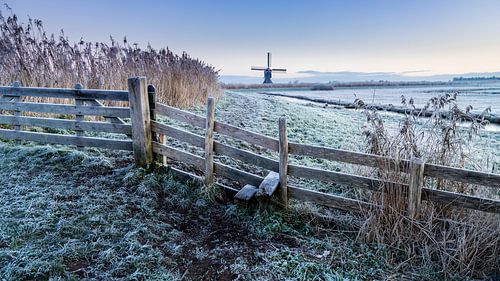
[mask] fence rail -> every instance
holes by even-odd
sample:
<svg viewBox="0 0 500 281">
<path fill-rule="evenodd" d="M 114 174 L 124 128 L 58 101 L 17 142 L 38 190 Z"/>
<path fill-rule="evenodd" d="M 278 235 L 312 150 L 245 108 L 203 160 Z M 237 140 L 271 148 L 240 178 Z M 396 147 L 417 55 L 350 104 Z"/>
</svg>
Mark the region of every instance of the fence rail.
<svg viewBox="0 0 500 281">
<path fill-rule="evenodd" d="M 78 130 L 100 132 L 131 134 L 131 125 L 127 124 L 121 124 L 100 122 L 88 121 L 77 121 L 71 120 L 50 118 L 34 117 L 23 117 L 0 115 L 0 124 L 14 124 L 24 126 L 44 127 L 49 128 L 56 128 L 70 130 Z"/>
<path fill-rule="evenodd" d="M 258 186 L 263 180 L 262 176 L 218 162 L 218 156 L 225 156 L 259 168 L 261 172 L 272 171 L 279 173 L 280 186 L 274 199 L 277 203 L 287 206 L 289 198 L 354 212 L 379 207 L 371 203 L 294 186 L 288 183 L 288 176 L 365 189 L 374 192 L 397 193 L 407 197 L 407 212 L 410 217 L 417 216 L 421 199 L 444 205 L 496 213 L 500 213 L 500 201 L 447 191 L 426 188 L 424 178 L 428 177 L 496 188 L 500 187 L 500 175 L 425 163 L 418 159 L 398 160 L 382 156 L 318 146 L 288 142 L 286 131 L 286 120 L 282 118 L 278 123 L 278 138 L 270 137 L 215 120 L 213 99 L 207 102 L 207 116 L 202 116 L 163 104 L 155 102 L 155 88 L 147 85 L 145 78 L 129 78 L 129 91 L 87 90 L 78 85 L 71 89 L 27 88 L 15 84 L 11 87 L 0 87 L 0 110 L 11 111 L 14 115 L 0 115 L 0 124 L 13 125 L 13 130 L 0 129 L 0 138 L 70 145 L 99 147 L 112 149 L 133 150 L 137 165 L 151 164 L 154 154 L 186 164 L 197 170 L 203 177 L 173 168 L 174 175 L 184 179 L 189 178 L 205 183 L 218 185 L 233 195 L 239 190 L 223 184 L 215 179 L 224 178 L 241 186 L 248 184 Z M 404 174 L 403 178 L 407 179 L 408 183 L 392 182 L 381 179 L 292 164 L 288 160 L 289 155 L 305 156 L 378 169 L 385 169 Z M 276 159 L 245 149 L 238 148 L 221 141 L 219 137 L 227 137 L 266 149 Z M 21 101 L 23 96 L 75 99 L 75 105 L 27 102 Z M 24 126 L 67 129 L 76 131 L 77 135 L 65 135 L 22 131 Z M 157 119 L 157 115 L 203 129 L 204 136 L 164 123 Z M 191 145 L 203 151 L 203 157 L 166 144 L 165 136 Z M 83 131 L 93 131 L 124 134 L 133 138 L 121 140 L 89 137 L 83 135 Z M 22 116 L 23 111 L 75 115 L 75 120 Z M 128 101 L 128 107 L 105 106 L 97 100 Z M 85 121 L 84 116 L 103 116 L 108 122 Z M 130 118 L 132 123 L 128 124 L 120 118 Z"/>
<path fill-rule="evenodd" d="M 128 101 L 128 91 L 124 90 L 112 90 L 90 89 L 82 89 L 60 88 L 39 88 L 31 87 L 9 86 L 0 86 L 0 95 L 5 96 L 27 96 L 47 98 L 59 98 L 74 99 L 77 97 L 84 99 L 110 100 L 117 101 Z"/>
<path fill-rule="evenodd" d="M 17 111 L 36 112 L 57 114 L 80 115 L 105 116 L 113 117 L 130 118 L 130 111 L 128 108 L 120 107 L 112 107 L 90 106 L 79 106 L 59 104 L 45 103 L 17 102 L 10 102 L 0 101 L 0 110 L 10 110 Z"/>
<path fill-rule="evenodd" d="M 8 87 L 4 86 L 0 87 L 0 124 L 11 125 L 14 130 L 0 129 L 0 137 L 4 139 L 33 141 L 44 143 L 68 145 L 75 145 L 79 148 L 84 147 L 96 147 L 123 150 L 133 150 L 132 141 L 84 136 L 85 131 L 112 133 L 130 136 L 132 132 L 131 124 L 127 124 L 120 118 L 130 118 L 130 107 L 103 106 L 98 100 L 118 101 L 122 102 L 129 100 L 127 91 L 91 90 L 82 89 L 78 83 L 74 89 L 41 88 L 21 87 L 20 83 L 14 81 L 13 86 Z M 28 96 L 40 98 L 74 99 L 75 105 L 41 102 L 24 102 L 22 98 Z M 76 131 L 76 135 L 66 135 L 32 131 L 23 131 L 25 127 L 35 127 L 70 130 Z M 66 119 L 23 116 L 24 112 L 46 113 L 53 115 L 62 115 Z M 108 122 L 86 121 L 84 116 L 103 116 Z M 68 115 L 75 115 L 74 119 L 67 119 Z M 14 115 L 5 114 L 12 111 Z"/>
<path fill-rule="evenodd" d="M 411 160 L 396 160 L 382 156 L 290 142 L 288 146 L 288 154 L 319 158 L 334 161 L 376 168 L 382 167 L 405 173 L 411 173 Z M 398 188 L 402 194 L 411 193 L 411 186 L 403 183 L 389 182 L 379 179 L 290 164 L 287 164 L 287 175 L 376 191 L 393 192 Z M 431 189 L 422 186 L 415 192 L 420 193 L 416 201 L 425 200 L 445 205 L 496 213 L 500 213 L 500 201 L 472 196 L 453 192 Z M 423 164 L 423 176 L 449 180 L 491 187 L 500 187 L 500 175 L 431 164 Z M 307 198 L 321 205 L 358 211 L 368 206 L 373 207 L 371 203 L 341 197 L 315 191 L 299 189 L 288 185 L 289 198 L 302 199 Z M 258 154 L 214 141 L 213 149 L 216 155 L 223 155 L 268 170 L 278 172 L 280 162 Z M 214 132 L 274 151 L 279 151 L 279 140 L 230 125 L 215 121 Z M 152 125 L 153 132 L 173 138 L 199 148 L 204 148 L 205 137 L 153 120 Z M 193 113 L 161 104 L 156 104 L 156 113 L 180 122 L 201 128 L 205 126 L 206 118 Z M 246 184 L 259 185 L 263 177 L 215 162 L 215 174 L 235 181 L 242 185 Z M 204 158 L 172 147 L 162 149 L 165 145 L 154 143 L 155 152 L 177 161 L 185 163 L 191 163 L 193 167 L 203 171 L 204 167 Z M 381 186 L 386 187 L 382 191 Z M 313 191 L 314 195 L 308 193 Z"/>
<path fill-rule="evenodd" d="M 102 138 L 77 136 L 71 135 L 64 135 L 34 132 L 18 131 L 0 129 L 0 135 L 2 139 L 17 140 L 23 140 L 30 141 L 53 144 L 72 145 L 90 147 L 97 147 L 109 149 L 126 150 L 132 150 L 132 142 L 129 140 L 117 140 Z"/>
</svg>

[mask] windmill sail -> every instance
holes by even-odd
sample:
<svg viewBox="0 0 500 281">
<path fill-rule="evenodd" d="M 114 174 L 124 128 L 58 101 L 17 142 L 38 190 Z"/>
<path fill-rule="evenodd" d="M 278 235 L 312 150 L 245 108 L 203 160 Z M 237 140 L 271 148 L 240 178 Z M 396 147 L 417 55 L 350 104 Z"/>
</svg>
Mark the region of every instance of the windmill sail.
<svg viewBox="0 0 500 281">
<path fill-rule="evenodd" d="M 252 65 L 251 70 L 257 70 L 262 71 L 267 69 L 265 67 L 261 67 L 253 66 Z"/>
</svg>

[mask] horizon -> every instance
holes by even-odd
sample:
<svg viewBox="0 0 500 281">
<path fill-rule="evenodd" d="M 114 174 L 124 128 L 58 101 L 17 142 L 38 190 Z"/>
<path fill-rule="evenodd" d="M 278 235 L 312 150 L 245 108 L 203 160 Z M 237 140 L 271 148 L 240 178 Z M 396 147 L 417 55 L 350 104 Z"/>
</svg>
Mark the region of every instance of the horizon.
<svg viewBox="0 0 500 281">
<path fill-rule="evenodd" d="M 273 80 L 280 82 L 300 81 L 309 82 L 386 80 L 393 81 L 446 81 L 457 76 L 500 76 L 500 38 L 493 36 L 500 27 L 500 20 L 494 12 L 500 10 L 500 1 L 418 1 L 418 3 L 387 0 L 380 2 L 359 1 L 355 3 L 344 1 L 316 1 L 303 3 L 299 1 L 276 1 L 269 3 L 262 1 L 243 2 L 217 1 L 146 1 L 139 3 L 113 0 L 102 3 L 95 0 L 85 1 L 58 1 L 42 2 L 31 0 L 20 1 L 4 0 L 25 23 L 28 16 L 42 20 L 47 31 L 57 35 L 62 28 L 71 41 L 77 41 L 82 37 L 89 41 L 109 42 L 110 35 L 120 42 L 125 37 L 131 42 L 137 42 L 141 48 L 150 44 L 155 48 L 167 47 L 180 55 L 184 50 L 191 56 L 202 60 L 220 70 L 220 81 L 225 82 L 259 82 L 263 73 L 249 70 L 251 66 L 265 65 L 265 55 L 268 50 L 273 53 L 273 67 L 286 68 L 288 73 L 274 75 Z M 145 14 L 144 19 L 139 21 L 137 14 Z"/>
</svg>

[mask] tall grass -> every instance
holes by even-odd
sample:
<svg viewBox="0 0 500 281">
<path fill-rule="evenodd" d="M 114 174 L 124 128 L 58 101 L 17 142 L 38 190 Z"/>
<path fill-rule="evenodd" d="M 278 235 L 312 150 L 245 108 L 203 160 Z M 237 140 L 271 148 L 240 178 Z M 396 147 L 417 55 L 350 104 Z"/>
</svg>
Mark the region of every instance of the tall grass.
<svg viewBox="0 0 500 281">
<path fill-rule="evenodd" d="M 185 107 L 204 103 L 207 96 L 219 96 L 221 92 L 218 82 L 218 72 L 211 66 L 200 60 L 192 58 L 187 54 L 177 55 L 167 48 L 157 50 L 149 45 L 144 49 L 139 48 L 138 44 L 130 44 L 126 38 L 121 43 L 110 37 L 109 43 L 97 42 L 88 42 L 82 39 L 75 43 L 70 42 L 62 30 L 58 36 L 46 32 L 40 20 L 30 18 L 27 24 L 21 22 L 8 6 L 6 6 L 7 17 L 0 9 L 0 84 L 7 85 L 15 81 L 21 81 L 23 86 L 50 87 L 72 87 L 79 82 L 87 88 L 112 89 L 126 89 L 128 76 L 147 76 L 149 84 L 154 84 L 157 89 L 159 101 L 175 106 Z"/>
<path fill-rule="evenodd" d="M 382 210 L 367 212 L 364 225 L 359 233 L 361 240 L 389 245 L 399 250 L 407 261 L 399 266 L 416 271 L 436 272 L 436 276 L 446 276 L 451 279 L 456 274 L 484 278 L 500 274 L 500 215 L 452 208 L 448 208 L 423 201 L 418 219 L 410 219 L 405 216 L 406 201 L 404 192 L 396 186 L 382 186 L 395 191 L 382 194 L 374 195 L 373 199 L 382 206 Z M 473 158 L 475 152 L 471 142 L 487 122 L 482 117 L 478 118 L 470 114 L 471 106 L 463 110 L 456 105 L 456 95 L 447 94 L 431 99 L 421 113 L 405 115 L 397 127 L 387 128 L 383 119 L 376 111 L 364 107 L 368 123 L 365 133 L 369 152 L 398 159 L 420 158 L 426 162 L 463 168 L 471 165 L 477 169 L 491 172 L 490 167 L 479 158 Z M 483 187 L 442 180 L 426 180 L 426 187 L 498 199 L 498 195 Z M 399 171 L 398 165 L 382 163 L 377 172 L 382 179 L 394 182 L 408 182 L 408 176 Z M 410 108 L 414 108 L 412 100 L 408 100 L 403 97 L 403 104 Z M 431 118 L 422 118 L 424 110 L 433 111 Z M 450 112 L 445 119 L 439 115 L 444 111 Z M 356 101 L 359 105 L 363 106 L 362 101 Z"/>
</svg>

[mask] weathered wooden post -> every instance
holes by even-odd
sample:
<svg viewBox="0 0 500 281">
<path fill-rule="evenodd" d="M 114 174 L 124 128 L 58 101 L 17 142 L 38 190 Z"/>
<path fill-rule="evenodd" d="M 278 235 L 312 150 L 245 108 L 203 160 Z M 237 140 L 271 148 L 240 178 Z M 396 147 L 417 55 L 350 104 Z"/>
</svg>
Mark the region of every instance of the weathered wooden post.
<svg viewBox="0 0 500 281">
<path fill-rule="evenodd" d="M 207 98 L 206 113 L 206 121 L 205 144 L 205 185 L 209 185 L 213 184 L 214 180 L 214 174 L 213 176 L 214 169 L 213 158 L 214 160 L 213 145 L 213 137 L 215 113 L 215 101 L 212 96 Z"/>
<path fill-rule="evenodd" d="M 278 199 L 281 204 L 286 208 L 288 207 L 288 195 L 287 178 L 288 156 L 288 148 L 287 127 L 286 118 L 281 117 L 279 120 L 279 178 L 280 186 L 278 190 Z"/>
<path fill-rule="evenodd" d="M 421 200 L 422 189 L 424 182 L 424 171 L 425 163 L 421 159 L 415 158 L 411 158 L 409 166 L 409 184 L 407 206 L 407 215 L 412 219 L 418 217 Z"/>
<path fill-rule="evenodd" d="M 155 122 L 156 118 L 156 90 L 154 86 L 155 85 L 148 85 L 147 89 L 148 93 L 148 97 L 150 116 L 150 120 Z M 158 133 L 152 132 L 152 141 L 156 142 L 160 142 L 159 141 L 160 138 Z M 153 152 L 153 159 L 156 161 L 160 160 L 160 156 L 157 154 Z"/>
<path fill-rule="evenodd" d="M 75 104 L 78 108 L 78 106 L 83 106 L 84 104 L 84 100 L 80 98 L 81 94 L 80 90 L 84 87 L 80 84 L 78 83 L 74 85 L 75 93 Z M 80 115 L 78 113 L 75 117 L 77 129 L 79 126 L 79 122 L 84 121 L 84 115 Z M 78 130 L 80 129 L 76 130 L 76 135 L 78 136 L 82 136 L 83 134 L 83 130 Z M 83 149 L 83 146 L 77 146 L 78 151 Z"/>
<path fill-rule="evenodd" d="M 134 77 L 128 79 L 128 89 L 130 113 L 132 129 L 132 135 L 133 149 L 135 161 L 138 166 L 145 166 L 153 162 L 152 136 L 149 105 L 146 78 L 144 77 Z"/>
</svg>

